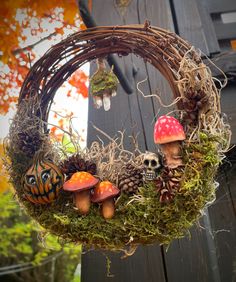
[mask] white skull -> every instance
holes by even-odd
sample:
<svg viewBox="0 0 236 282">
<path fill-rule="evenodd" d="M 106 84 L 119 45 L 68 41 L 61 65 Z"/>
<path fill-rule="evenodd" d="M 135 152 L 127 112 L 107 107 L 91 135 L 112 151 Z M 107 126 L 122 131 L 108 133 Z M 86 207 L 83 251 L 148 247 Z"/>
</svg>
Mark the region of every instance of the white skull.
<svg viewBox="0 0 236 282">
<path fill-rule="evenodd" d="M 148 181 L 152 180 L 158 177 L 158 172 L 161 166 L 160 162 L 160 158 L 157 154 L 150 152 L 146 152 L 143 163 L 145 170 L 145 180 Z"/>
</svg>

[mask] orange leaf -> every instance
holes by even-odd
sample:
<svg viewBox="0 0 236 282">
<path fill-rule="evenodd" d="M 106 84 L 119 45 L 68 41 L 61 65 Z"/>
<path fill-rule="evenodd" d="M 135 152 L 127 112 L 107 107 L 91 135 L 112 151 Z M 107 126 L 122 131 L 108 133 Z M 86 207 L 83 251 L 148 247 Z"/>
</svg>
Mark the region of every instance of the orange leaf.
<svg viewBox="0 0 236 282">
<path fill-rule="evenodd" d="M 67 97 L 71 97 L 71 91 L 70 89 L 67 93 Z"/>
<path fill-rule="evenodd" d="M 76 88 L 76 92 L 79 94 L 80 94 L 85 98 L 89 97 L 88 96 L 88 88 L 86 84 L 86 83 L 88 79 L 87 75 L 81 70 L 78 70 L 73 73 L 68 82 L 73 86 Z"/>
<path fill-rule="evenodd" d="M 86 25 L 82 22 L 80 24 L 80 29 L 82 30 L 86 30 L 87 29 Z"/>
<path fill-rule="evenodd" d="M 64 30 L 62 26 L 61 28 L 55 28 L 55 31 L 59 34 L 63 35 L 64 34 Z"/>
</svg>

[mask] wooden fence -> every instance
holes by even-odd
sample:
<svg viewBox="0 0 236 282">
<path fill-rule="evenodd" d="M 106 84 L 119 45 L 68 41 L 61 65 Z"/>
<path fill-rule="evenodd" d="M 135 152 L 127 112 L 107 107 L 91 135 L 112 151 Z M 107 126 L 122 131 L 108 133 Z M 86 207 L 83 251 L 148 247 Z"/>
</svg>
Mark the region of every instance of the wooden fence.
<svg viewBox="0 0 236 282">
<path fill-rule="evenodd" d="M 132 257 L 121 259 L 121 254 L 97 251 L 85 251 L 82 257 L 82 282 L 104 282 L 108 281 L 117 282 L 187 282 L 220 281 L 225 282 L 236 281 L 236 175 L 235 154 L 233 150 L 229 155 L 231 163 L 223 165 L 219 174 L 220 185 L 217 192 L 217 200 L 205 213 L 199 224 L 191 229 L 191 238 L 186 238 L 174 241 L 167 251 L 161 246 L 157 245 L 144 247 L 140 247 Z M 108 112 L 94 109 L 90 100 L 89 109 L 88 144 L 99 134 L 92 128 L 91 122 L 111 136 L 115 136 L 118 130 L 125 130 L 127 136 L 131 135 L 135 136 L 139 132 L 138 139 L 141 149 L 155 151 L 155 147 L 152 140 L 154 117 L 169 111 L 169 109 L 161 109 L 155 101 L 143 98 L 137 90 L 136 85 L 140 81 L 145 80 L 140 87 L 143 93 L 147 95 L 158 91 L 165 94 L 163 102 L 169 103 L 171 90 L 164 78 L 152 67 L 133 55 L 129 55 L 123 59 L 119 58 L 119 63 L 123 71 L 135 90 L 132 95 L 128 95 L 119 87 L 118 96 L 112 99 L 112 109 Z M 127 8 L 121 11 L 116 4 L 123 1 L 101 0 L 93 0 L 92 14 L 98 25 L 114 25 L 140 23 L 144 23 L 145 19 L 150 20 L 153 25 L 177 32 L 209 55 L 221 51 L 216 37 L 211 34 L 214 28 L 206 9 L 203 8 L 207 1 L 185 0 L 132 0 Z M 231 86 L 222 93 L 223 111 L 227 112 L 233 129 L 235 122 L 235 86 Z M 107 275 L 106 256 L 111 259 L 111 266 L 110 273 L 114 276 Z M 128 138 L 125 144 L 128 149 L 132 146 Z M 94 72 L 95 65 L 91 63 L 91 72 Z M 203 20 L 204 12 L 208 16 Z M 205 39 L 211 35 L 211 41 Z M 199 7 L 200 1 L 204 5 Z"/>
</svg>

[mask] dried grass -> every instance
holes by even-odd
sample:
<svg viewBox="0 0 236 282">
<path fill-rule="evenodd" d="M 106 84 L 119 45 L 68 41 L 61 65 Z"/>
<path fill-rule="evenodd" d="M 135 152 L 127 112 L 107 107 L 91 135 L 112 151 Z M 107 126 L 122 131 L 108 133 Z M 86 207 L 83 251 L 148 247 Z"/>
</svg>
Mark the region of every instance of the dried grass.
<svg viewBox="0 0 236 282">
<path fill-rule="evenodd" d="M 17 114 L 13 120 L 11 127 L 8 141 L 6 145 L 10 162 L 9 167 L 11 178 L 20 202 L 24 205 L 30 215 L 49 231 L 59 236 L 62 240 L 82 243 L 91 248 L 95 247 L 112 250 L 121 250 L 130 255 L 138 244 L 151 244 L 155 242 L 162 244 L 168 244 L 174 239 L 183 237 L 188 233 L 188 229 L 197 221 L 205 207 L 215 199 L 215 186 L 214 178 L 217 168 L 229 146 L 230 138 L 230 130 L 220 111 L 220 92 L 215 85 L 209 69 L 201 60 L 200 55 L 195 49 L 175 34 L 145 24 L 145 26 L 102 27 L 76 33 L 52 48 L 34 65 L 22 87 Z M 53 146 L 49 138 L 47 130 L 47 119 L 56 90 L 71 74 L 85 62 L 98 58 L 110 53 L 128 54 L 132 52 L 142 57 L 160 71 L 170 83 L 174 96 L 174 104 L 178 107 L 179 117 L 186 130 L 187 138 L 183 150 L 185 165 L 180 189 L 173 201 L 168 204 L 160 204 L 155 185 L 149 183 L 140 188 L 138 194 L 131 197 L 122 194 L 116 201 L 116 213 L 114 219 L 106 220 L 100 216 L 99 205 L 92 205 L 90 213 L 86 216 L 80 216 L 73 206 L 72 194 L 62 191 L 55 202 L 45 207 L 27 202 L 22 196 L 21 178 L 33 161 L 34 157 L 40 154 L 56 163 L 69 156 L 59 147 Z M 128 161 L 140 168 L 143 156 L 134 139 L 134 149 L 131 153 L 123 147 L 124 134 L 120 132 L 119 138 L 114 140 L 107 136 L 111 141 L 106 147 L 101 140 L 92 143 L 91 147 L 80 153 L 83 157 L 96 163 L 98 168 L 97 174 L 101 180 L 108 179 L 117 184 L 118 171 L 122 174 Z M 185 123 L 184 117 L 185 113 L 182 102 L 187 99 L 188 90 L 203 91 L 207 97 L 207 103 L 197 112 L 197 123 Z M 22 146 L 22 134 L 33 136 L 40 141 L 39 149 L 27 155 Z M 162 103 L 159 95 L 153 94 L 145 96 L 157 97 L 158 103 Z M 61 67 L 60 64 L 65 57 L 70 58 Z M 70 135 L 73 143 L 75 137 Z"/>
</svg>

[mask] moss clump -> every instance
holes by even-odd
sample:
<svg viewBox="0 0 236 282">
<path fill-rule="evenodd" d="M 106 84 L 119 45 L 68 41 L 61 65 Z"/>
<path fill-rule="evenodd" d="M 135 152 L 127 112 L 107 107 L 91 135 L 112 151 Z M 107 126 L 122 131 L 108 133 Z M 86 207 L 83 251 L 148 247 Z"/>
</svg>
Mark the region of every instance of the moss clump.
<svg viewBox="0 0 236 282">
<path fill-rule="evenodd" d="M 185 165 L 183 169 L 183 174 L 180 189 L 173 200 L 169 204 L 160 203 L 158 194 L 155 185 L 151 183 L 140 188 L 137 195 L 130 197 L 123 194 L 117 199 L 116 206 L 116 212 L 113 219 L 106 220 L 101 216 L 99 206 L 93 204 L 88 215 L 82 217 L 73 207 L 72 195 L 62 190 L 57 201 L 47 207 L 33 204 L 24 200 L 19 193 L 19 197 L 25 206 L 29 214 L 37 220 L 41 225 L 66 241 L 80 242 L 90 247 L 101 248 L 111 250 L 119 250 L 124 249 L 126 245 L 133 246 L 140 244 L 150 244 L 156 242 L 163 244 L 169 244 L 173 239 L 180 238 L 186 235 L 189 229 L 200 216 L 202 211 L 206 205 L 214 199 L 215 195 L 215 190 L 214 177 L 220 160 L 217 151 L 217 145 L 216 138 L 201 134 L 199 143 L 194 143 L 186 144 L 183 149 Z"/>
<path fill-rule="evenodd" d="M 91 77 L 90 81 L 91 89 L 91 94 L 95 96 L 103 95 L 106 92 L 110 94 L 111 94 L 117 90 L 118 80 L 114 73 L 105 69 L 100 69 Z"/>
</svg>

